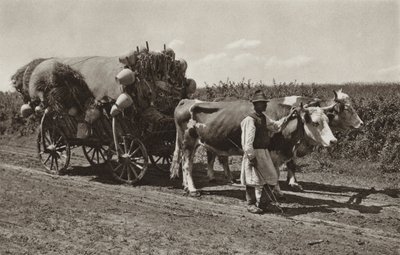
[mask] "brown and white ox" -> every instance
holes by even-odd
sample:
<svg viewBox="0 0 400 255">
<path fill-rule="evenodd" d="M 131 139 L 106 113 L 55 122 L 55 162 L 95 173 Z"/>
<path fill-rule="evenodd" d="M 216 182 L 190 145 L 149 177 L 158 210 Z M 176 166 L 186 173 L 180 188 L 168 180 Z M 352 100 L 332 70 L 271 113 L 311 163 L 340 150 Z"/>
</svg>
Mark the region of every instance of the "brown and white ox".
<svg viewBox="0 0 400 255">
<path fill-rule="evenodd" d="M 243 154 L 241 146 L 241 130 L 240 125 L 241 121 L 253 111 L 253 105 L 248 101 L 218 102 L 204 102 L 196 100 L 181 100 L 174 112 L 175 123 L 177 132 L 175 148 L 171 169 L 171 178 L 178 176 L 180 165 L 182 162 L 183 187 L 190 195 L 199 196 L 192 177 L 193 161 L 197 149 L 201 144 L 209 150 L 220 156 L 239 155 Z M 324 114 L 323 109 L 316 107 L 309 107 L 305 108 L 302 106 L 295 109 L 288 123 L 281 132 L 272 135 L 269 148 L 273 162 L 278 170 L 280 165 L 294 157 L 298 145 L 304 139 L 309 140 L 316 144 L 326 147 L 330 146 L 337 141 L 328 125 L 328 117 Z M 272 106 L 267 106 L 274 109 L 269 117 L 273 119 L 279 119 L 289 114 L 292 107 L 280 104 L 275 104 Z"/>
<path fill-rule="evenodd" d="M 334 95 L 334 98 L 325 100 L 314 98 L 299 96 L 291 96 L 279 98 L 274 98 L 270 100 L 269 105 L 281 104 L 295 107 L 301 104 L 306 104 L 310 106 L 316 106 L 321 107 L 329 118 L 329 125 L 333 131 L 342 130 L 346 130 L 351 128 L 358 129 L 363 125 L 363 121 L 362 121 L 353 107 L 349 95 L 345 93 L 341 89 L 337 91 L 333 91 Z M 288 172 L 287 177 L 287 184 L 295 190 L 302 190 L 301 185 L 297 181 L 295 174 L 297 166 L 295 162 L 296 158 L 304 156 L 312 152 L 317 145 L 308 139 L 303 139 L 299 145 L 293 158 L 286 163 Z M 207 173 L 211 182 L 215 181 L 213 166 L 217 155 L 211 151 L 207 151 L 207 162 L 208 160 Z M 232 176 L 229 168 L 228 159 L 226 156 L 219 156 L 218 158 L 224 170 L 225 175 L 229 182 L 233 182 Z M 274 115 L 274 107 L 268 107 L 266 113 L 268 115 Z"/>
</svg>

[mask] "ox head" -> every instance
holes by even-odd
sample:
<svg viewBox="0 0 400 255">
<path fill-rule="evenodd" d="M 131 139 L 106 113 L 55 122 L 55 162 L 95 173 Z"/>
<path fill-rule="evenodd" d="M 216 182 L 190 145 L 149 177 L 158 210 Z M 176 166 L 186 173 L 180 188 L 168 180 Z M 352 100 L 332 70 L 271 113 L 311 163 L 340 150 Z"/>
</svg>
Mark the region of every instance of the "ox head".
<svg viewBox="0 0 400 255">
<path fill-rule="evenodd" d="M 333 91 L 335 95 L 334 101 L 332 105 L 322 108 L 326 114 L 329 118 L 329 122 L 332 127 L 344 130 L 350 128 L 358 128 L 362 126 L 364 122 L 360 118 L 355 110 L 351 104 L 351 100 L 350 100 L 349 96 L 341 90 Z"/>
<path fill-rule="evenodd" d="M 325 115 L 323 110 L 319 107 L 304 107 L 301 103 L 301 106 L 297 108 L 298 116 L 298 121 L 302 123 L 304 132 L 304 138 L 312 144 L 315 145 L 321 145 L 325 147 L 328 147 L 337 142 L 337 140 L 333 134 L 328 124 L 329 120 L 327 116 Z"/>
</svg>

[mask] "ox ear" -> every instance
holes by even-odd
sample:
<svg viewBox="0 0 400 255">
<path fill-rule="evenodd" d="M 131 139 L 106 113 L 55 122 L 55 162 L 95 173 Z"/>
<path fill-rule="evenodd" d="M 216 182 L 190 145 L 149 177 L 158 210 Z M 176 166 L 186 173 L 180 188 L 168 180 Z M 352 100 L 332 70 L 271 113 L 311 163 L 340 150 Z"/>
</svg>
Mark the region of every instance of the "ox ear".
<svg viewBox="0 0 400 255">
<path fill-rule="evenodd" d="M 306 111 L 304 115 L 304 119 L 306 123 L 308 123 L 312 122 L 311 116 L 310 116 L 309 112 Z"/>
<path fill-rule="evenodd" d="M 333 113 L 328 113 L 326 114 L 329 120 L 329 122 L 333 121 L 334 117 L 335 119 L 335 114 Z"/>
<path fill-rule="evenodd" d="M 343 112 L 345 108 L 345 104 L 343 103 L 337 103 L 334 107 L 335 111 L 339 113 Z"/>
<path fill-rule="evenodd" d="M 300 110 L 300 116 L 302 120 L 303 123 L 310 123 L 312 121 L 311 118 L 310 114 L 309 113 L 306 109 L 304 109 L 302 105 L 301 103 Z"/>
</svg>

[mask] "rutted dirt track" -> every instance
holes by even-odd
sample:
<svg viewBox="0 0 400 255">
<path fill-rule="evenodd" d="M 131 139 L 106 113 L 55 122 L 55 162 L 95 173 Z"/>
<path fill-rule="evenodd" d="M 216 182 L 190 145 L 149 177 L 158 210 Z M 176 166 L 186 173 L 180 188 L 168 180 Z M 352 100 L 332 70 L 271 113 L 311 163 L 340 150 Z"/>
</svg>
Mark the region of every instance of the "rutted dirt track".
<svg viewBox="0 0 400 255">
<path fill-rule="evenodd" d="M 150 168 L 140 186 L 132 187 L 113 183 L 104 167 L 88 167 L 81 156 L 75 155 L 72 162 L 73 168 L 64 176 L 53 176 L 44 172 L 37 161 L 33 144 L 22 147 L 0 145 L 0 254 L 400 254 L 400 201 L 398 189 L 388 190 L 383 187 L 370 195 L 369 188 L 358 184 L 350 185 L 331 176 L 331 184 L 322 183 L 321 174 L 299 174 L 306 192 L 296 193 L 284 190 L 288 199 L 281 203 L 285 214 L 251 215 L 245 211 L 243 187 L 226 185 L 220 172 L 217 176 L 219 182 L 211 185 L 207 181 L 203 164 L 197 163 L 195 177 L 203 195 L 199 198 L 184 197 L 178 181 L 171 181 L 167 176 Z"/>
</svg>

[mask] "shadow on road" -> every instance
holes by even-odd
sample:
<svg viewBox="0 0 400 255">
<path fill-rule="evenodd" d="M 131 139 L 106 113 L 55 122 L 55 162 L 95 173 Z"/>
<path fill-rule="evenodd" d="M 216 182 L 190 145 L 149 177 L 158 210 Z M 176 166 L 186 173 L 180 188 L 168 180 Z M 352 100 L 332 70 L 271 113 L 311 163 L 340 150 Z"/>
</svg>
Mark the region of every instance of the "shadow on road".
<svg viewBox="0 0 400 255">
<path fill-rule="evenodd" d="M 313 193 L 328 196 L 328 198 L 312 198 L 300 195 L 303 193 L 293 194 L 286 194 L 282 205 L 286 215 L 293 216 L 314 212 L 329 213 L 334 212 L 334 208 L 345 208 L 363 213 L 374 214 L 380 213 L 383 207 L 379 206 L 370 206 L 362 205 L 362 200 L 367 198 L 371 194 L 383 194 L 397 199 L 400 195 L 400 191 L 396 189 L 375 190 L 374 188 L 366 189 L 351 187 L 309 182 L 300 182 L 306 193 Z M 203 196 L 218 196 L 233 199 L 238 199 L 244 201 L 245 197 L 244 190 L 236 188 L 229 188 L 228 183 L 223 172 L 219 171 L 215 173 L 217 182 L 210 183 L 206 171 L 206 165 L 201 163 L 196 163 L 194 166 L 193 176 L 197 188 L 200 189 L 207 187 L 215 187 L 224 186 L 220 189 L 204 190 L 201 192 Z M 170 179 L 169 173 L 160 171 L 150 165 L 144 177 L 136 186 L 168 187 L 172 189 L 182 190 L 182 179 L 180 173 L 180 178 Z M 121 185 L 113 179 L 106 165 L 99 165 L 97 166 L 75 166 L 70 168 L 65 175 L 75 176 L 94 176 L 89 180 L 114 185 Z M 337 196 L 345 196 L 350 198 L 347 202 L 339 202 L 329 198 L 329 194 L 323 192 L 337 193 Z M 280 186 L 283 191 L 291 189 L 284 181 L 280 181 Z M 239 177 L 240 172 L 232 172 L 235 178 Z M 291 207 L 292 204 L 297 204 L 301 207 Z M 357 193 L 351 196 L 343 193 Z"/>
<path fill-rule="evenodd" d="M 291 204 L 296 203 L 307 207 L 303 208 L 286 208 L 285 213 L 292 216 L 302 214 L 313 212 L 334 212 L 334 208 L 346 208 L 351 210 L 358 211 L 361 213 L 375 214 L 380 213 L 383 207 L 379 206 L 369 206 L 357 204 L 353 204 L 340 202 L 330 199 L 313 198 L 305 197 L 300 195 L 286 194 L 284 204 Z"/>
<path fill-rule="evenodd" d="M 351 192 L 357 193 L 365 195 L 376 194 L 383 194 L 389 196 L 393 198 L 399 198 L 400 196 L 400 189 L 393 189 L 375 190 L 373 187 L 369 189 L 358 188 L 352 187 L 342 186 L 338 186 L 327 184 L 318 183 L 312 182 L 299 182 L 305 190 L 323 191 L 328 192 L 338 193 Z M 282 183 L 282 184 L 285 188 L 289 188 L 286 183 Z"/>
</svg>

